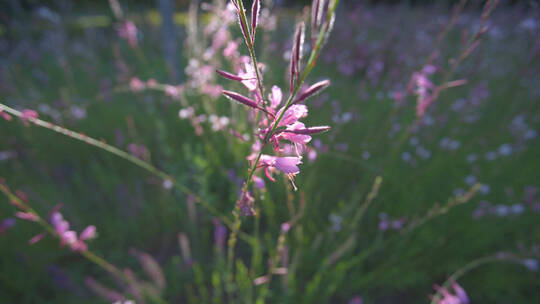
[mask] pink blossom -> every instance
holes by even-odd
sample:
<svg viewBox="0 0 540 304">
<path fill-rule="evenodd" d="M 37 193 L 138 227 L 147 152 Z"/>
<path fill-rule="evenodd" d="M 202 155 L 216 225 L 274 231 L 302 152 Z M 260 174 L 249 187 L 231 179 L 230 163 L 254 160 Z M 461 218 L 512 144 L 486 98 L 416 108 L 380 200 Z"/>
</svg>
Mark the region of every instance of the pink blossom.
<svg viewBox="0 0 540 304">
<path fill-rule="evenodd" d="M 63 243 L 65 243 L 69 245 L 74 244 L 77 240 L 77 234 L 75 231 L 69 230 L 59 235 Z"/>
<path fill-rule="evenodd" d="M 0 109 L 0 116 L 7 121 L 11 121 L 12 119 L 12 117 L 2 109 Z"/>
<path fill-rule="evenodd" d="M 227 45 L 223 51 L 223 55 L 228 58 L 235 57 L 238 53 L 238 43 L 235 41 L 229 41 L 227 44 Z"/>
<path fill-rule="evenodd" d="M 206 84 L 201 87 L 201 92 L 215 99 L 221 95 L 223 88 L 221 85 L 218 85 Z"/>
<path fill-rule="evenodd" d="M 302 163 L 301 157 L 279 157 L 262 154 L 259 162 L 261 168 L 265 168 L 265 173 L 268 179 L 275 181 L 271 174 L 271 170 L 276 169 L 286 174 L 296 189 L 296 187 L 294 184 L 294 176 L 300 172 L 298 165 Z"/>
<path fill-rule="evenodd" d="M 256 77 L 256 73 L 252 63 L 249 61 L 245 62 L 244 63 L 244 70 L 240 70 L 238 74 L 238 76 L 246 80 L 241 81 L 244 86 L 250 91 L 254 91 L 258 89 L 258 85 Z"/>
<path fill-rule="evenodd" d="M 97 235 L 96 231 L 96 227 L 92 225 L 90 225 L 83 230 L 80 235 L 80 240 L 85 240 L 94 239 Z"/>
<path fill-rule="evenodd" d="M 179 85 L 177 86 L 169 85 L 165 85 L 165 94 L 173 98 L 174 99 L 179 99 L 180 96 L 183 91 L 183 86 Z"/>
<path fill-rule="evenodd" d="M 65 220 L 63 218 L 62 214 L 55 210 L 51 215 L 50 219 L 51 223 L 61 242 L 60 243 L 62 246 L 67 244 L 71 250 L 79 252 L 87 250 L 87 244 L 83 241 L 92 239 L 97 236 L 95 226 L 91 225 L 85 228 L 80 235 L 80 237 L 77 237 L 77 233 L 73 230 L 69 230 L 69 223 Z"/>
<path fill-rule="evenodd" d="M 224 45 L 229 39 L 229 33 L 227 28 L 226 27 L 222 27 L 214 34 L 211 48 L 215 51 L 216 51 Z"/>
<path fill-rule="evenodd" d="M 278 127 L 285 126 L 292 124 L 298 121 L 299 119 L 307 116 L 308 110 L 306 106 L 301 104 L 297 104 L 290 106 L 285 112 L 282 118 L 279 122 Z M 284 109 L 284 107 L 282 107 L 278 112 L 276 115 L 276 119 L 280 116 Z"/>
<path fill-rule="evenodd" d="M 436 286 L 436 289 L 438 289 L 441 296 L 442 296 L 439 300 L 438 298 L 437 304 L 469 304 L 469 300 L 467 295 L 465 291 L 460 285 L 453 281 L 451 286 L 454 291 L 455 294 L 452 293 L 446 288 Z"/>
<path fill-rule="evenodd" d="M 134 23 L 133 22 L 128 20 L 118 25 L 117 26 L 118 35 L 123 39 L 127 40 L 130 46 L 132 47 L 136 47 L 137 45 L 137 29 Z"/>
<path fill-rule="evenodd" d="M 51 223 L 57 233 L 57 234 L 61 235 L 67 231 L 68 231 L 69 227 L 69 223 L 63 219 L 63 216 L 58 212 L 54 212 L 51 216 Z"/>
<path fill-rule="evenodd" d="M 465 291 L 457 282 L 452 282 L 452 287 L 454 290 L 456 294 L 456 295 L 460 300 L 462 304 L 467 304 L 469 303 L 469 299 L 466 292 Z"/>
<path fill-rule="evenodd" d="M 46 235 L 46 233 L 44 232 L 42 233 L 41 233 L 31 238 L 28 242 L 31 246 L 32 245 L 42 240 Z"/>
<path fill-rule="evenodd" d="M 295 175 L 299 173 L 300 171 L 297 165 L 302 163 L 301 158 L 297 157 L 275 157 L 274 167 L 283 172 L 287 174 L 291 174 Z"/>
<path fill-rule="evenodd" d="M 21 111 L 21 117 L 22 121 L 26 124 L 25 125 L 29 124 L 27 122 L 38 118 L 38 114 L 36 111 L 28 109 L 25 109 Z"/>
<path fill-rule="evenodd" d="M 157 88 L 159 84 L 156 79 L 151 78 L 147 80 L 146 85 L 150 88 Z"/>
<path fill-rule="evenodd" d="M 134 78 L 131 78 L 129 85 L 131 91 L 135 92 L 139 92 L 145 89 L 145 83 L 140 80 L 140 79 L 136 77 L 132 77 Z"/>
<path fill-rule="evenodd" d="M 306 144 L 311 141 L 312 137 L 310 135 L 298 134 L 290 132 L 282 132 L 277 136 L 278 140 L 283 139 L 288 140 L 294 143 L 296 150 L 296 154 L 299 156 L 303 154 L 302 152 L 306 149 Z M 305 125 L 300 122 L 296 122 L 288 126 L 286 130 L 290 131 L 306 129 Z"/>
<path fill-rule="evenodd" d="M 272 92 L 270 93 L 268 97 L 270 101 L 270 105 L 273 109 L 277 108 L 282 101 L 282 97 L 283 97 L 282 91 L 279 87 L 274 85 L 272 88 Z"/>
</svg>

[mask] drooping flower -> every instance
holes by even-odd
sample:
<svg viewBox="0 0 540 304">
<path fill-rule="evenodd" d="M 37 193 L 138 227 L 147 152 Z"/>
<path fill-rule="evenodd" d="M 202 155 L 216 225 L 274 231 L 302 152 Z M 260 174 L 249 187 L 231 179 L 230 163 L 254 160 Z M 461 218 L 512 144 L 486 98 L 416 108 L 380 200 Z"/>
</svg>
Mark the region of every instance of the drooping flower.
<svg viewBox="0 0 540 304">
<path fill-rule="evenodd" d="M 302 163 L 301 157 L 294 157 L 290 156 L 286 157 L 279 157 L 263 154 L 262 154 L 260 158 L 259 164 L 260 168 L 264 168 L 267 178 L 274 182 L 275 180 L 272 176 L 271 172 L 276 169 L 286 174 L 292 183 L 294 188 L 296 189 L 294 182 L 294 176 L 300 172 L 298 165 Z"/>
</svg>

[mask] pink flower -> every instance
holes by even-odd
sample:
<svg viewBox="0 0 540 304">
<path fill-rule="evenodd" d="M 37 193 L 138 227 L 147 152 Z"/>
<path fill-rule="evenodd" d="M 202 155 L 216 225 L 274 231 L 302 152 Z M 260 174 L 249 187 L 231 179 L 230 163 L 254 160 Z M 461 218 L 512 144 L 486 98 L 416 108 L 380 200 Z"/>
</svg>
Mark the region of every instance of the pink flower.
<svg viewBox="0 0 540 304">
<path fill-rule="evenodd" d="M 454 290 L 456 295 L 460 300 L 462 304 L 467 304 L 469 303 L 469 299 L 466 292 L 465 291 L 457 282 L 452 282 L 452 287 Z"/>
<path fill-rule="evenodd" d="M 0 116 L 7 121 L 11 121 L 12 119 L 12 117 L 2 109 L 0 109 Z"/>
<path fill-rule="evenodd" d="M 281 103 L 282 99 L 283 96 L 282 91 L 279 87 L 274 85 L 272 88 L 272 92 L 270 93 L 268 97 L 270 101 L 270 104 L 271 108 L 275 109 Z"/>
<path fill-rule="evenodd" d="M 55 210 L 51 215 L 50 220 L 52 225 L 54 229 L 61 241 L 60 243 L 62 246 L 67 244 L 71 250 L 79 252 L 87 250 L 87 244 L 83 241 L 92 239 L 97 236 L 95 226 L 92 225 L 85 228 L 80 235 L 80 237 L 77 237 L 77 233 L 73 230 L 69 230 L 69 223 L 65 220 L 63 218 L 62 214 Z"/>
<path fill-rule="evenodd" d="M 42 233 L 41 233 L 33 237 L 28 241 L 30 245 L 32 245 L 42 240 L 46 235 L 46 233 L 44 232 Z"/>
<path fill-rule="evenodd" d="M 60 237 L 63 243 L 70 245 L 75 243 L 76 241 L 77 243 L 77 235 L 75 231 L 69 230 L 61 234 Z"/>
<path fill-rule="evenodd" d="M 83 230 L 80 235 L 80 240 L 85 240 L 94 239 L 97 235 L 96 231 L 96 227 L 92 225 L 90 225 Z"/>
<path fill-rule="evenodd" d="M 118 25 L 117 26 L 118 35 L 122 38 L 128 41 L 129 45 L 132 47 L 136 47 L 137 45 L 137 29 L 134 23 L 133 22 L 129 20 L 125 22 Z"/>
<path fill-rule="evenodd" d="M 236 57 L 236 56 L 238 53 L 238 43 L 235 41 L 229 41 L 227 44 L 227 45 L 223 51 L 223 55 L 228 58 L 232 57 Z"/>
<path fill-rule="evenodd" d="M 287 174 L 297 175 L 300 171 L 297 165 L 302 163 L 301 158 L 297 157 L 275 157 L 274 167 L 283 172 Z"/>
<path fill-rule="evenodd" d="M 467 295 L 463 288 L 458 284 L 456 282 L 452 282 L 451 286 L 454 291 L 455 294 L 453 294 L 446 288 L 444 288 L 436 286 L 436 289 L 439 289 L 439 291 L 442 297 L 438 299 L 437 304 L 469 304 L 469 300 Z"/>
<path fill-rule="evenodd" d="M 135 92 L 139 92 L 145 89 L 145 83 L 140 80 L 140 79 L 136 77 L 132 77 L 134 78 L 131 78 L 129 85 L 131 91 Z"/>
<path fill-rule="evenodd" d="M 223 90 L 223 87 L 220 85 L 205 84 L 201 86 L 201 92 L 215 99 L 216 98 L 220 96 Z"/>
<path fill-rule="evenodd" d="M 307 116 L 308 111 L 306 106 L 301 104 L 297 104 L 290 106 L 285 112 L 281 120 L 278 125 L 278 127 L 285 126 L 292 124 L 298 121 L 299 119 Z M 276 115 L 276 120 L 279 116 L 280 118 L 281 112 L 284 110 L 283 106 L 278 112 Z"/>
<path fill-rule="evenodd" d="M 290 180 L 296 191 L 296 187 L 294 183 L 294 176 L 300 172 L 298 165 L 302 163 L 301 157 L 279 157 L 262 154 L 259 163 L 261 168 L 265 168 L 265 173 L 268 179 L 274 182 L 276 180 L 272 177 L 271 172 L 272 170 L 276 169 L 285 173 Z"/>
<path fill-rule="evenodd" d="M 244 63 L 244 70 L 240 70 L 238 74 L 238 76 L 246 80 L 241 81 L 244 86 L 250 91 L 254 91 L 257 90 L 258 84 L 257 85 L 256 73 L 252 63 L 249 61 L 245 62 Z"/>
<path fill-rule="evenodd" d="M 148 78 L 146 85 L 150 88 L 154 88 L 158 87 L 159 83 L 155 79 L 151 78 L 149 80 Z"/>
<path fill-rule="evenodd" d="M 222 27 L 214 34 L 211 48 L 215 51 L 216 51 L 224 45 L 229 39 L 229 33 L 227 28 L 226 27 Z"/>
<path fill-rule="evenodd" d="M 28 125 L 28 121 L 30 121 L 38 118 L 38 114 L 36 111 L 28 109 L 25 109 L 21 111 L 21 118 L 24 124 L 27 125 Z"/>
<path fill-rule="evenodd" d="M 179 85 L 177 86 L 169 85 L 165 85 L 165 94 L 173 98 L 174 99 L 178 99 L 180 96 L 183 90 L 183 86 Z"/>
<path fill-rule="evenodd" d="M 291 132 L 282 132 L 277 136 L 278 140 L 283 139 L 288 140 L 294 143 L 296 150 L 296 155 L 301 156 L 306 149 L 306 144 L 311 141 L 312 137 L 309 135 L 302 134 L 298 134 Z M 306 128 L 304 124 L 300 122 L 296 122 L 288 126 L 286 130 L 290 131 L 301 130 L 305 130 Z"/>
<path fill-rule="evenodd" d="M 54 212 L 51 216 L 51 223 L 58 235 L 61 235 L 69 229 L 69 223 L 63 219 L 63 215 L 58 212 Z"/>
</svg>

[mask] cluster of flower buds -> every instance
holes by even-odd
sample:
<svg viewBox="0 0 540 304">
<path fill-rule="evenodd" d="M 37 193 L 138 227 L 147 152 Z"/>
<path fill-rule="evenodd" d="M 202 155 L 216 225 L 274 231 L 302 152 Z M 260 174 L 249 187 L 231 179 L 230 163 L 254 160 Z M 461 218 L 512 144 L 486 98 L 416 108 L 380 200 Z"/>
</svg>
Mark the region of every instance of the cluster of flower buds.
<svg viewBox="0 0 540 304">
<path fill-rule="evenodd" d="M 289 74 L 289 97 L 285 99 L 281 88 L 275 85 L 271 88 L 271 92 L 265 97 L 265 91 L 262 85 L 262 64 L 257 63 L 254 50 L 255 36 L 259 19 L 260 5 L 260 0 L 253 1 L 251 12 L 251 22 L 248 22 L 242 0 L 232 0 L 237 11 L 238 19 L 245 43 L 250 53 L 250 58 L 243 60 L 243 68 L 236 74 L 221 70 L 217 70 L 218 74 L 227 79 L 238 82 L 245 86 L 249 93 L 248 97 L 236 92 L 226 90 L 222 92 L 224 96 L 247 107 L 255 119 L 257 127 L 254 134 L 255 141 L 252 146 L 252 152 L 247 158 L 251 164 L 252 168 L 238 204 L 245 215 L 253 214 L 253 197 L 247 192 L 252 176 L 257 186 L 261 186 L 261 179 L 253 175 L 254 171 L 259 169 L 263 170 L 269 180 L 274 181 L 273 172 L 278 171 L 283 172 L 291 181 L 296 190 L 293 179 L 300 171 L 298 165 L 302 163 L 302 155 L 308 151 L 306 144 L 311 141 L 312 135 L 330 130 L 329 126 L 306 127 L 300 120 L 308 115 L 308 109 L 304 102 L 329 86 L 330 81 L 326 80 L 320 81 L 310 86 L 302 87 L 303 82 L 315 64 L 319 54 L 320 49 L 332 27 L 334 12 L 337 1 L 327 0 L 314 0 L 312 10 L 311 34 L 312 42 L 312 52 L 305 69 L 301 68 L 305 33 L 305 26 L 303 22 L 299 23 L 294 34 L 291 54 Z M 263 147 L 270 143 L 275 155 L 263 154 Z M 285 149 L 283 141 L 290 142 L 294 147 L 293 155 L 287 155 L 291 149 Z"/>
<path fill-rule="evenodd" d="M 87 251 L 87 245 L 85 241 L 93 239 L 97 236 L 96 230 L 95 226 L 91 225 L 87 227 L 77 236 L 76 232 L 72 230 L 69 230 L 69 223 L 65 220 L 60 212 L 56 211 L 50 215 L 50 221 L 56 233 L 59 237 L 61 241 L 61 246 L 68 245 L 72 251 Z"/>
</svg>

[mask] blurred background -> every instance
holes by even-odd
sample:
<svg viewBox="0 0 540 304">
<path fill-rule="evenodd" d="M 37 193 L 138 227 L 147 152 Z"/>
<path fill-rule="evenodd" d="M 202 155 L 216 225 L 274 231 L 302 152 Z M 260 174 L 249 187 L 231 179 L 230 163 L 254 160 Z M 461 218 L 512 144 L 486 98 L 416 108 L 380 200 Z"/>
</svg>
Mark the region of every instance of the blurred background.
<svg viewBox="0 0 540 304">
<path fill-rule="evenodd" d="M 43 216 L 61 202 L 63 215 L 78 232 L 90 224 L 97 226 L 98 236 L 88 247 L 121 269 L 131 269 L 141 281 L 152 282 L 165 303 L 252 303 L 263 288 L 252 283 L 268 271 L 270 258 L 279 255 L 288 274 L 273 277 L 265 300 L 270 303 L 430 303 L 435 288 L 465 266 L 458 280 L 473 303 L 538 303 L 540 299 L 539 261 L 540 257 L 540 8 L 537 1 L 501 1 L 488 18 L 481 17 L 485 1 L 469 1 L 457 15 L 455 8 L 459 1 L 340 1 L 334 29 L 308 82 L 330 79 L 333 85 L 308 102 L 310 111 L 306 125 L 332 125 L 332 131 L 313 138 L 311 157 L 306 158 L 296 179 L 296 193 L 285 178 L 278 178 L 256 194 L 258 216 L 244 218 L 241 229 L 248 237 L 237 241 L 234 281 L 227 276 L 226 237 L 230 234 L 219 215 L 229 219 L 248 166 L 250 143 L 239 140 L 229 129 L 245 134 L 251 131 L 245 114 L 220 95 L 221 89 L 245 88 L 214 76 L 214 68 L 231 69 L 226 43 L 217 42 L 219 29 L 225 29 L 227 40 L 238 42 L 238 52 L 247 55 L 236 21 L 218 13 L 226 10 L 226 1 L 33 1 L 5 0 L 0 3 L 0 103 L 19 110 L 33 109 L 39 118 L 101 140 L 165 171 L 196 194 L 197 199 L 145 170 L 103 150 L 17 119 L 0 119 L 0 175 L 11 189 L 21 191 L 31 206 Z M 0 199 L 0 303 L 111 303 L 118 299 L 133 299 L 133 291 L 92 263 L 49 238 L 30 246 L 27 241 L 42 230 L 38 225 L 14 217 L 15 209 L 3 195 Z M 287 92 L 287 71 L 295 22 L 309 18 L 310 1 L 262 1 L 261 24 L 256 51 L 264 67 L 264 82 L 268 89 L 275 84 Z M 416 110 L 417 97 L 409 85 L 415 72 L 424 71 L 436 85 L 448 80 L 466 80 L 465 84 L 444 90 L 422 116 Z M 281 224 L 301 214 L 279 251 L 277 247 Z M 482 35 L 472 49 L 468 42 L 480 31 Z M 197 201 L 205 201 L 217 212 L 210 212 Z"/>
</svg>

